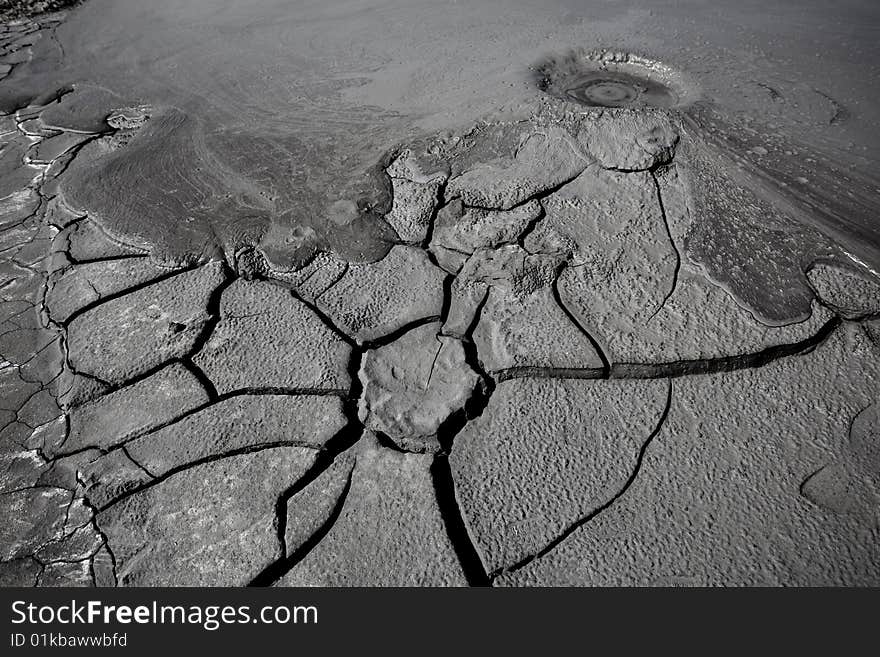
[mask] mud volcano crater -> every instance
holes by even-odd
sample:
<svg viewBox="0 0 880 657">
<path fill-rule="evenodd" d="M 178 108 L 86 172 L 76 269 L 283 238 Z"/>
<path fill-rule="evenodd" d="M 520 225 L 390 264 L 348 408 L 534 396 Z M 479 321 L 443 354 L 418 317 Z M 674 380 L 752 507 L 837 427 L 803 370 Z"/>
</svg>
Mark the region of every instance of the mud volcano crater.
<svg viewBox="0 0 880 657">
<path fill-rule="evenodd" d="M 558 98 L 591 107 L 636 108 L 650 107 L 665 109 L 679 108 L 691 104 L 697 97 L 696 87 L 685 75 L 659 62 L 633 54 L 608 51 L 573 51 L 564 56 L 547 58 L 535 68 L 537 86 L 543 91 Z"/>
</svg>

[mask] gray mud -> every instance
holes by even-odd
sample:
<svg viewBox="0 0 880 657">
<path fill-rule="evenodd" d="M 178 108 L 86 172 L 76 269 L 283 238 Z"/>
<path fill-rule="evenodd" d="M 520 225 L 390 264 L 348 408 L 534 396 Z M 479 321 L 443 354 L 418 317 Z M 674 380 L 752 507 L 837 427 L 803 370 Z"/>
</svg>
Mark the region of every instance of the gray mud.
<svg viewBox="0 0 880 657">
<path fill-rule="evenodd" d="M 698 137 L 719 151 L 709 156 L 723 171 L 771 202 L 788 204 L 793 223 L 809 223 L 875 269 L 880 267 L 876 217 L 878 183 L 871 164 L 880 152 L 880 134 L 871 108 L 877 92 L 869 74 L 856 75 L 877 48 L 860 21 L 869 10 L 863 2 L 835 13 L 835 29 L 849 38 L 811 57 L 809 70 L 799 70 L 800 53 L 828 30 L 820 6 L 775 2 L 772 41 L 766 31 L 771 22 L 742 5 L 718 17 L 708 3 L 689 3 L 686 8 L 653 4 L 649 11 L 628 2 L 610 6 L 568 0 L 540 5 L 486 2 L 450 13 L 430 3 L 372 3 L 368 9 L 303 7 L 292 20 L 284 3 L 172 3 L 91 1 L 33 43 L 33 58 L 16 66 L 0 90 L 0 105 L 5 111 L 50 102 L 44 122 L 68 129 L 99 133 L 110 110 L 143 104 L 152 108 L 151 124 L 122 151 L 95 142 L 88 165 L 77 165 L 63 188 L 72 207 L 93 213 L 111 235 L 152 247 L 159 261 L 193 261 L 222 253 L 229 262 L 257 247 L 275 270 L 296 269 L 320 250 L 330 250 L 352 262 L 381 259 L 398 236 L 381 218 L 390 208 L 390 185 L 379 169 L 393 147 L 421 132 L 455 128 L 480 116 L 525 114 L 542 93 L 531 83 L 538 76 L 545 91 L 588 105 L 682 108 Z M 690 253 L 747 305 L 749 286 L 768 278 L 743 281 L 725 273 L 738 267 L 694 240 Z M 565 47 L 610 46 L 600 66 L 582 67 Z M 628 44 L 639 44 L 632 52 L 651 52 L 655 57 L 626 55 Z M 809 249 L 788 259 L 807 262 L 813 254 Z M 775 314 L 753 303 L 756 313 L 773 320 Z M 781 311 L 775 321 L 795 318 L 797 312 Z"/>
<path fill-rule="evenodd" d="M 552 57 L 535 67 L 536 84 L 540 89 L 560 99 L 573 101 L 590 107 L 671 109 L 690 106 L 699 94 L 698 86 L 681 73 L 656 61 L 630 53 L 611 51 L 597 51 L 587 52 L 575 50 L 564 56 Z"/>
<path fill-rule="evenodd" d="M 55 12 L 66 9 L 76 4 L 82 0 L 3 0 L 0 3 L 0 20 L 4 20 L 30 18 L 41 14 Z"/>
<path fill-rule="evenodd" d="M 75 10 L 0 23 L 0 509 L 0 585 L 167 585 L 878 584 L 880 272 L 877 8 L 854 0 L 830 11 L 820 2 L 629 2 L 570 0 L 458 3 L 380 1 L 296 4 L 281 0 L 89 0 Z"/>
</svg>

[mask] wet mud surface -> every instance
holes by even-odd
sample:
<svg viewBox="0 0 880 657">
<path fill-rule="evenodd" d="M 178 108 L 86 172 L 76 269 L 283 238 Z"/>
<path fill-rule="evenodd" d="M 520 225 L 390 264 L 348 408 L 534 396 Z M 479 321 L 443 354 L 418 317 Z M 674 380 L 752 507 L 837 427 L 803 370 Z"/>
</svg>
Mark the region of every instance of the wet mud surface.
<svg viewBox="0 0 880 657">
<path fill-rule="evenodd" d="M 873 132 L 863 104 L 803 80 L 785 83 L 784 69 L 742 60 L 742 72 L 706 76 L 716 55 L 654 57 L 613 49 L 551 51 L 533 34 L 514 52 L 507 41 L 534 8 L 515 7 L 502 22 L 506 39 L 480 41 L 481 32 L 454 34 L 434 8 L 340 8 L 338 18 L 311 7 L 284 23 L 282 6 L 226 2 L 209 21 L 200 2 L 184 9 L 93 1 L 72 12 L 3 23 L 0 92 L 0 211 L 2 431 L 0 503 L 11 522 L 3 529 L 0 580 L 6 585 L 257 585 L 878 584 L 880 477 L 876 455 L 880 341 L 880 270 Z M 462 62 L 452 73 L 442 41 L 434 47 L 435 86 L 423 61 L 394 61 L 364 36 L 379 23 L 399 26 L 415 15 L 459 45 L 470 40 L 519 62 L 489 86 L 484 63 Z M 559 3 L 568 22 L 599 35 L 634 34 L 652 18 L 632 9 L 578 22 L 580 7 Z M 304 50 L 296 36 L 321 26 L 338 28 L 326 40 L 345 44 L 336 62 L 312 36 Z M 115 38 L 96 33 L 101 10 L 122 30 Z M 84 75 L 84 65 L 115 51 L 119 57 Z M 387 80 L 405 70 L 410 88 Z M 864 149 L 841 146 L 858 134 Z"/>
</svg>

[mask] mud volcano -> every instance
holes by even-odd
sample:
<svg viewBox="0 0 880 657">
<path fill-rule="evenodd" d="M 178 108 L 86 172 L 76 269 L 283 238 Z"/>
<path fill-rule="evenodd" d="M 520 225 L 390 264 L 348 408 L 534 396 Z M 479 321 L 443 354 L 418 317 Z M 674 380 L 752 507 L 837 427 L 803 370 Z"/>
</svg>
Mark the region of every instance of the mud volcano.
<svg viewBox="0 0 880 657">
<path fill-rule="evenodd" d="M 549 59 L 536 68 L 538 85 L 540 89 L 560 99 L 573 101 L 590 107 L 630 108 L 634 109 L 645 108 L 675 109 L 689 105 L 696 98 L 696 87 L 681 73 L 663 64 L 634 54 L 603 51 L 574 51 L 563 57 Z"/>
</svg>

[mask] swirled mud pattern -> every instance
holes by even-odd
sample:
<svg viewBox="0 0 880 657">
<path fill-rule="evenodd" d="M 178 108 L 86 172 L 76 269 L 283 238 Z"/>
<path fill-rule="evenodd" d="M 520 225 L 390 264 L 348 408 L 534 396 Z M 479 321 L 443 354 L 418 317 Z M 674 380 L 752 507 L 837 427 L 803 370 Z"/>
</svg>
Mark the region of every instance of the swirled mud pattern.
<svg viewBox="0 0 880 657">
<path fill-rule="evenodd" d="M 311 163 L 318 173 L 297 169 L 290 153 L 303 151 L 307 147 L 293 137 L 271 141 L 240 135 L 225 135 L 220 138 L 226 147 L 220 156 L 207 145 L 208 137 L 197 120 L 174 108 L 158 110 L 126 145 L 116 145 L 110 140 L 96 140 L 71 169 L 64 186 L 65 200 L 74 208 L 91 214 L 118 240 L 151 250 L 155 259 L 172 264 L 216 258 L 231 260 L 243 249 L 261 247 L 273 266 L 284 271 L 304 265 L 319 250 L 331 250 L 349 261 L 368 261 L 384 257 L 395 235 L 381 217 L 390 209 L 390 185 L 381 168 L 381 162 L 359 171 L 355 167 L 340 181 L 316 156 Z"/>
</svg>

